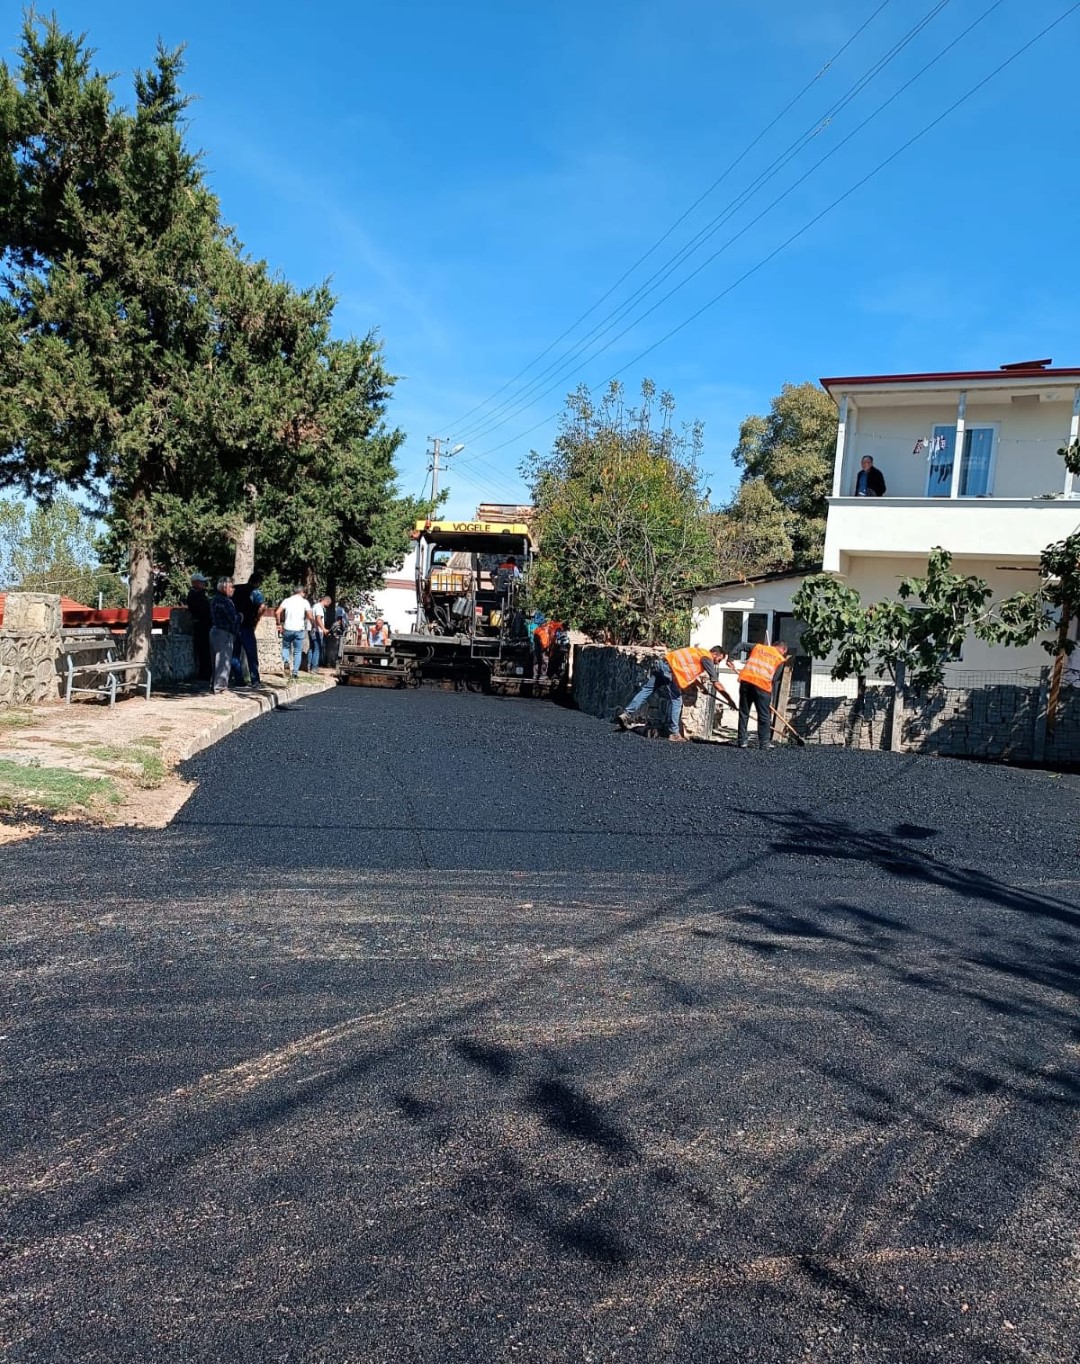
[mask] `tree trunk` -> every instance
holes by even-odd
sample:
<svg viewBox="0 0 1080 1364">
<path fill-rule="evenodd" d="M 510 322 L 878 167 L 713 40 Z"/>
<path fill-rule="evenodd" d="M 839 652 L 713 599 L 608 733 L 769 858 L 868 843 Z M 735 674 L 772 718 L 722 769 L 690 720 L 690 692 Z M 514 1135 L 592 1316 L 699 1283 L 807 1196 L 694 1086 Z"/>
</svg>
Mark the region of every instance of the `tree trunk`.
<svg viewBox="0 0 1080 1364">
<path fill-rule="evenodd" d="M 305 588 L 305 594 L 310 602 L 315 602 L 318 591 L 318 578 L 314 569 L 311 565 L 307 565 L 304 570 L 303 576 L 303 580 Z"/>
<path fill-rule="evenodd" d="M 128 596 L 128 609 L 129 615 L 125 647 L 126 656 L 130 661 L 149 662 L 153 616 L 153 563 L 149 547 L 142 543 L 131 545 L 129 563 Z"/>
<path fill-rule="evenodd" d="M 252 522 L 244 525 L 238 535 L 235 547 L 233 577 L 235 583 L 240 584 L 248 583 L 255 566 L 256 523 Z"/>
<path fill-rule="evenodd" d="M 247 520 L 242 526 L 235 543 L 233 578 L 235 583 L 240 584 L 248 582 L 255 567 L 255 552 L 257 525 L 256 512 L 257 488 L 251 483 L 245 485 L 245 494 L 247 501 Z"/>
<path fill-rule="evenodd" d="M 850 709 L 845 734 L 845 747 L 855 747 L 858 743 L 858 738 L 865 707 L 866 693 L 866 675 L 860 673 L 857 677 L 857 695 Z"/>
<path fill-rule="evenodd" d="M 1055 728 L 1060 698 L 1060 694 L 1067 652 L 1065 646 L 1068 641 L 1068 632 L 1071 621 L 1072 607 L 1070 603 L 1063 603 L 1061 609 L 1061 619 L 1058 630 L 1057 649 L 1054 660 L 1047 706 L 1046 728 L 1047 734 L 1052 734 Z"/>
</svg>

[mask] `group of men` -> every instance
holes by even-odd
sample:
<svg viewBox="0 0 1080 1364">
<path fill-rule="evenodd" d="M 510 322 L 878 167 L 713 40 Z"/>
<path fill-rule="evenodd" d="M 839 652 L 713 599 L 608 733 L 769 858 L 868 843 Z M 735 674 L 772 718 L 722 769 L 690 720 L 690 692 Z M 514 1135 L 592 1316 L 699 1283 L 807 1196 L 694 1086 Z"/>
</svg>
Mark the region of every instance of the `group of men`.
<svg viewBox="0 0 1080 1364">
<path fill-rule="evenodd" d="M 632 728 L 638 715 L 655 694 L 664 704 L 666 713 L 666 736 L 670 741 L 683 742 L 681 724 L 684 696 L 694 688 L 710 688 L 720 701 L 736 704 L 719 683 L 718 669 L 729 657 L 719 644 L 708 649 L 693 646 L 669 651 L 655 661 L 643 685 L 627 706 L 616 715 L 616 722 L 623 730 Z M 758 748 L 772 748 L 771 737 L 775 690 L 782 670 L 789 658 L 788 646 L 780 641 L 774 644 L 756 644 L 738 673 L 739 687 L 737 743 L 740 748 L 749 748 L 748 731 L 751 710 L 756 714 Z"/>
<path fill-rule="evenodd" d="M 256 628 L 260 619 L 269 612 L 262 589 L 264 574 L 253 571 L 247 583 L 236 585 L 230 577 L 218 578 L 213 594 L 208 594 L 208 579 L 201 573 L 193 574 L 186 604 L 192 618 L 197 675 L 216 695 L 243 683 L 245 659 L 251 684 L 259 684 L 260 674 Z M 307 643 L 307 671 L 317 672 L 329 633 L 343 630 L 347 613 L 339 605 L 333 622 L 328 624 L 327 613 L 332 601 L 328 594 L 311 601 L 300 584 L 273 612 L 280 636 L 285 675 L 298 677 Z"/>
</svg>

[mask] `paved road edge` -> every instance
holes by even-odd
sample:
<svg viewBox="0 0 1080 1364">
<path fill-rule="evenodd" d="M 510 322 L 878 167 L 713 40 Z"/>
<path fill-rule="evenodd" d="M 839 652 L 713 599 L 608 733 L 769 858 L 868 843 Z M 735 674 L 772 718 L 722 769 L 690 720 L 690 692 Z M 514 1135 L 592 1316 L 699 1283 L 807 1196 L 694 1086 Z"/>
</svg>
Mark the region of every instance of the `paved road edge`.
<svg viewBox="0 0 1080 1364">
<path fill-rule="evenodd" d="M 336 687 L 336 679 L 331 677 L 308 683 L 291 685 L 263 692 L 232 693 L 235 709 L 225 716 L 215 717 L 213 722 L 194 732 L 185 743 L 173 748 L 177 762 L 186 761 L 249 722 L 280 707 Z"/>
</svg>

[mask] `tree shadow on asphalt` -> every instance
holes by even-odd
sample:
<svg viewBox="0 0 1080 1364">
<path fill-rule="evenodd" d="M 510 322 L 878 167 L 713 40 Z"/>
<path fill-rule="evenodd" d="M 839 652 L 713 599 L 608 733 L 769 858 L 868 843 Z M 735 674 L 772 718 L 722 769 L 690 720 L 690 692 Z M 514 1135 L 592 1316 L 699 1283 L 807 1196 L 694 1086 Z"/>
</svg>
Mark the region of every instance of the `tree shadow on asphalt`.
<svg viewBox="0 0 1080 1364">
<path fill-rule="evenodd" d="M 577 1178 L 547 1178 L 535 1160 L 498 1147 L 456 1186 L 464 1197 L 473 1179 L 489 1200 L 541 1234 L 553 1251 L 609 1272 L 626 1273 L 653 1260 L 657 1246 L 624 1213 L 638 1203 L 670 1215 L 682 1204 L 704 1210 L 721 1236 L 737 1230 L 746 1240 L 798 1191 L 820 1197 L 821 1207 L 805 1209 L 785 1231 L 794 1265 L 811 1289 L 828 1289 L 864 1315 L 890 1322 L 899 1312 L 837 1266 L 854 1247 L 881 1244 L 870 1214 L 895 1216 L 909 1243 L 936 1244 L 946 1236 L 983 1244 L 1017 1211 L 1036 1178 L 1049 1178 L 1073 1131 L 1080 1081 L 1053 1049 L 1065 1036 L 1075 1042 L 1080 911 L 1061 898 L 1007 883 L 975 867 L 954 867 L 924 849 L 935 830 L 901 823 L 888 835 L 802 812 L 754 814 L 776 831 L 768 849 L 774 857 L 855 863 L 897 885 L 946 892 L 974 910 L 988 906 L 1019 916 L 1026 938 L 995 919 L 981 925 L 974 948 L 970 928 L 841 900 L 783 904 L 758 896 L 751 905 L 718 906 L 718 892 L 758 860 L 727 868 L 681 893 L 677 904 L 659 903 L 581 940 L 578 952 L 626 951 L 638 937 L 664 924 L 695 944 L 698 959 L 684 973 L 651 965 L 638 970 L 639 987 L 675 1015 L 703 1007 L 711 953 L 733 948 L 771 962 L 792 961 L 784 987 L 805 1019 L 843 1039 L 858 1029 L 894 1059 L 879 1083 L 851 1053 L 822 1051 L 801 1029 L 750 1018 L 738 1024 L 743 1043 L 783 1058 L 785 1076 L 806 1071 L 819 1077 L 839 1114 L 889 1135 L 884 1147 L 863 1138 L 861 1169 L 834 1164 L 819 1175 L 806 1151 L 754 1161 L 734 1151 L 758 1182 L 744 1207 L 721 1207 L 693 1172 L 651 1154 L 642 1118 L 715 1063 L 708 1045 L 687 1049 L 683 1037 L 666 1040 L 669 1062 L 651 1094 L 640 1081 L 628 1101 L 601 1103 L 561 1057 L 542 1048 L 526 1051 L 499 1040 L 496 1018 L 526 983 L 565 970 L 564 963 L 530 966 L 477 1001 L 456 1007 L 308 1080 L 288 1077 L 273 1095 L 220 1097 L 209 1122 L 163 1129 L 145 1151 L 131 1153 L 138 1168 L 106 1177 L 47 1216 L 51 1232 L 67 1230 L 159 1189 L 185 1169 L 252 1132 L 275 1128 L 429 1044 L 449 1044 L 461 1063 L 484 1076 L 505 1110 L 536 1123 L 575 1170 L 574 1152 L 588 1153 L 589 1168 L 622 1180 L 622 1200 L 584 1207 Z M 932 1037 L 905 1029 L 902 1013 L 869 991 L 837 997 L 817 983 L 820 975 L 851 967 L 912 996 L 975 1008 L 977 1018 L 1009 1017 L 1043 1040 L 1033 1062 L 1014 1041 L 983 1062 L 935 1048 Z M 935 1151 L 934 1189 L 917 1212 L 894 1212 L 887 1194 L 897 1148 Z M 442 1141 L 464 1121 L 447 1095 L 436 1101 L 399 1086 L 394 1099 L 400 1118 L 423 1137 Z M 958 1156 L 956 1119 L 938 1112 L 942 1094 L 957 1102 L 1002 1101 Z M 1012 1358 L 980 1338 L 977 1358 Z M 50 1201 L 39 1194 L 24 1211 L 32 1223 Z"/>
</svg>

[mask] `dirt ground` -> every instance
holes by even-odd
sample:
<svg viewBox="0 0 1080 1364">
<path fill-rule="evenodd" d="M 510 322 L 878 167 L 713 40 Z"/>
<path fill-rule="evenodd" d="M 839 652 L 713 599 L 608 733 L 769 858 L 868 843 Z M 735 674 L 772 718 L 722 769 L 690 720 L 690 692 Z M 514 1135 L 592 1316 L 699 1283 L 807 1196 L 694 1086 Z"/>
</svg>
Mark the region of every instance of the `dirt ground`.
<svg viewBox="0 0 1080 1364">
<path fill-rule="evenodd" d="M 30 837 L 52 822 L 86 822 L 154 828 L 165 827 L 196 788 L 176 775 L 176 765 L 251 719 L 297 697 L 335 685 L 333 674 L 326 670 L 317 676 L 303 676 L 290 686 L 273 677 L 259 686 L 218 695 L 187 689 L 152 696 L 149 700 L 138 695 L 119 700 L 113 708 L 95 699 L 66 705 L 58 702 L 0 712 L 0 846 Z"/>
</svg>

